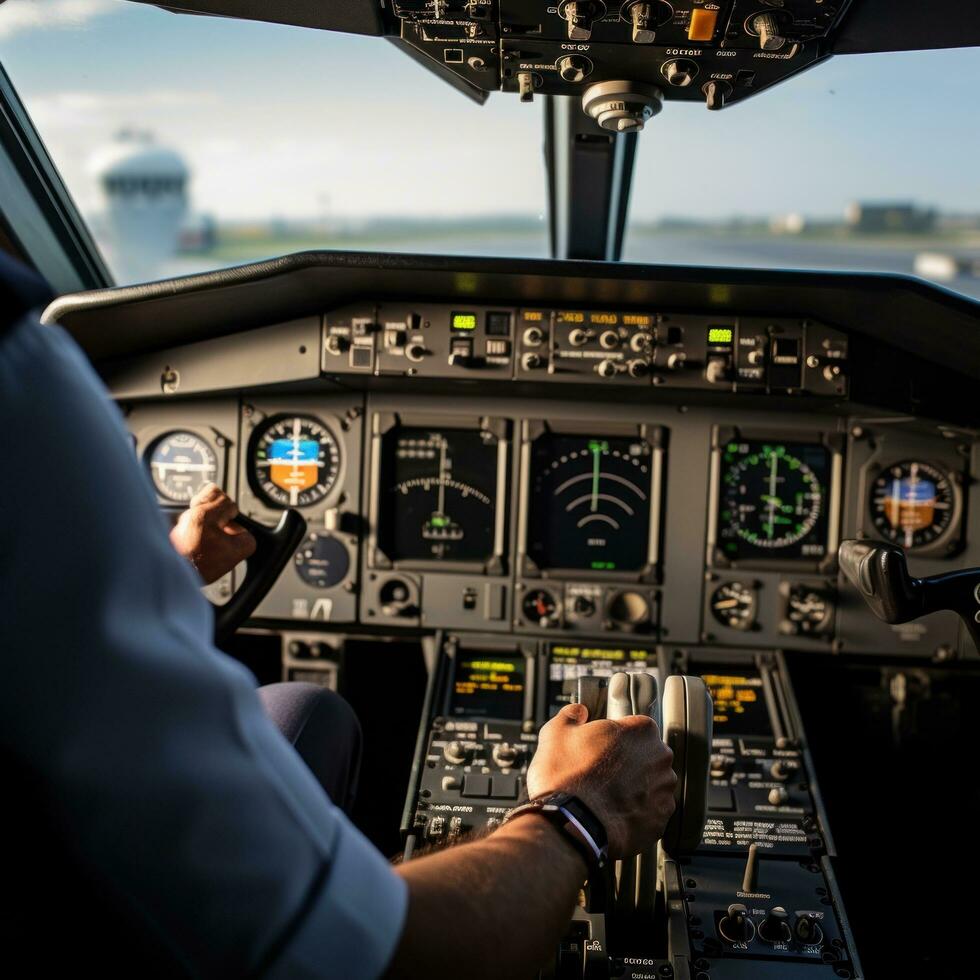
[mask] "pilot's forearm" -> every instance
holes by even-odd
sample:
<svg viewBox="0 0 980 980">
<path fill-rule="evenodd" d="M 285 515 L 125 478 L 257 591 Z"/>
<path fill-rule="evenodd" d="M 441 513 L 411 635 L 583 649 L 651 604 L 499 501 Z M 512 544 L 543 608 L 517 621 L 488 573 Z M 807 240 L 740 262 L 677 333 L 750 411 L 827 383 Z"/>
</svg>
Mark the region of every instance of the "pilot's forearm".
<svg viewBox="0 0 980 980">
<path fill-rule="evenodd" d="M 556 946 L 568 924 L 581 885 L 586 876 L 586 864 L 563 834 L 545 818 L 531 813 L 516 819 L 485 839 L 432 854 L 406 863 L 397 869 L 410 888 L 407 921 L 389 973 L 391 977 L 467 978 L 471 980 L 533 977 Z"/>
</svg>

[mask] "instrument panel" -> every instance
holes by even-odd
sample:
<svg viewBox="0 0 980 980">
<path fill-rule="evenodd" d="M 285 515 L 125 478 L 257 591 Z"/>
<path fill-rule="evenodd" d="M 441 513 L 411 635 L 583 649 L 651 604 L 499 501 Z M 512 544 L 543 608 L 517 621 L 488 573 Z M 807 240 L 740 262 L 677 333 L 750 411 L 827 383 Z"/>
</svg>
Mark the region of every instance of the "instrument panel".
<svg viewBox="0 0 980 980">
<path fill-rule="evenodd" d="M 926 575 L 969 546 L 968 494 L 973 443 L 896 413 L 865 418 L 847 403 L 849 338 L 840 331 L 805 319 L 564 309 L 390 304 L 345 307 L 323 316 L 321 380 L 289 390 L 126 405 L 137 448 L 162 506 L 178 509 L 209 479 L 235 494 L 244 513 L 272 525 L 284 507 L 297 507 L 309 521 L 309 535 L 257 613 L 259 620 L 383 629 L 464 630 L 568 639 L 584 649 L 601 640 L 890 653 L 955 650 L 961 640 L 955 619 L 938 614 L 909 628 L 880 625 L 851 600 L 836 568 L 836 546 L 844 536 L 868 536 L 901 543 Z"/>
</svg>

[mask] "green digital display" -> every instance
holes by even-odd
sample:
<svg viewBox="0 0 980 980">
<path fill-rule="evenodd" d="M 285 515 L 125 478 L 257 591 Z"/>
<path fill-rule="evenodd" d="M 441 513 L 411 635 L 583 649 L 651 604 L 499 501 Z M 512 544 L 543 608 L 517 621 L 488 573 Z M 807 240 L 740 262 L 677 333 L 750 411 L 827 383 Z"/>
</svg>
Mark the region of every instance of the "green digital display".
<svg viewBox="0 0 980 980">
<path fill-rule="evenodd" d="M 708 344 L 731 344 L 733 340 L 733 329 L 728 327 L 710 327 L 708 331 Z"/>
<path fill-rule="evenodd" d="M 454 330 L 475 330 L 477 323 L 477 317 L 475 313 L 465 312 L 454 312 L 451 316 L 451 328 Z"/>
</svg>

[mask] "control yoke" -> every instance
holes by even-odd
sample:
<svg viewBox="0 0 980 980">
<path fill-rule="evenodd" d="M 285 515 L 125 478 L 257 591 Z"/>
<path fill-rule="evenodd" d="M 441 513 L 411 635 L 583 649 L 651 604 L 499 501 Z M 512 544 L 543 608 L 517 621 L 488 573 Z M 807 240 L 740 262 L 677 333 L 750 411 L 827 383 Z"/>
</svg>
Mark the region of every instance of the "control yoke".
<svg viewBox="0 0 980 980">
<path fill-rule="evenodd" d="M 875 615 L 888 624 L 902 624 L 937 611 L 951 610 L 961 617 L 976 647 L 980 652 L 980 568 L 967 569 L 927 578 L 916 579 L 909 574 L 904 549 L 892 544 L 847 539 L 840 544 L 838 554 L 841 570 L 862 595 Z"/>
<path fill-rule="evenodd" d="M 215 628 L 215 642 L 220 645 L 232 636 L 238 626 L 248 618 L 271 588 L 305 536 L 307 526 L 305 518 L 297 510 L 291 509 L 284 511 L 274 530 L 239 513 L 234 521 L 250 532 L 256 540 L 256 550 L 248 560 L 244 581 L 227 603 L 214 606 Z"/>
</svg>

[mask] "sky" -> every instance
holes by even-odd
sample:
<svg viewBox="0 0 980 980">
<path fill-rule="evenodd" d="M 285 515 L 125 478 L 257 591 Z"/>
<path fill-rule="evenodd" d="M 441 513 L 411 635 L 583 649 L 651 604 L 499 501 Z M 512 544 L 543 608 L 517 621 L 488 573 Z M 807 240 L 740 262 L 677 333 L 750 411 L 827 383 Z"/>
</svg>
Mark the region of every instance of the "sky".
<svg viewBox="0 0 980 980">
<path fill-rule="evenodd" d="M 546 192 L 542 150 L 542 107 L 497 92 L 482 108 L 454 91 L 383 40 L 224 19 L 181 16 L 122 0 L 8 0 L 0 5 L 0 58 L 83 212 L 99 207 L 88 161 L 123 126 L 152 130 L 157 141 L 182 153 L 192 170 L 192 207 L 222 220 L 327 217 L 349 219 L 402 215 L 410 217 L 515 214 L 544 218 Z M 743 104 L 715 114 L 700 106 L 669 103 L 641 135 L 631 212 L 633 222 L 668 216 L 706 218 L 787 213 L 839 217 L 852 199 L 904 199 L 954 212 L 980 211 L 980 131 L 975 100 L 980 84 L 980 49 L 838 57 Z"/>
</svg>

